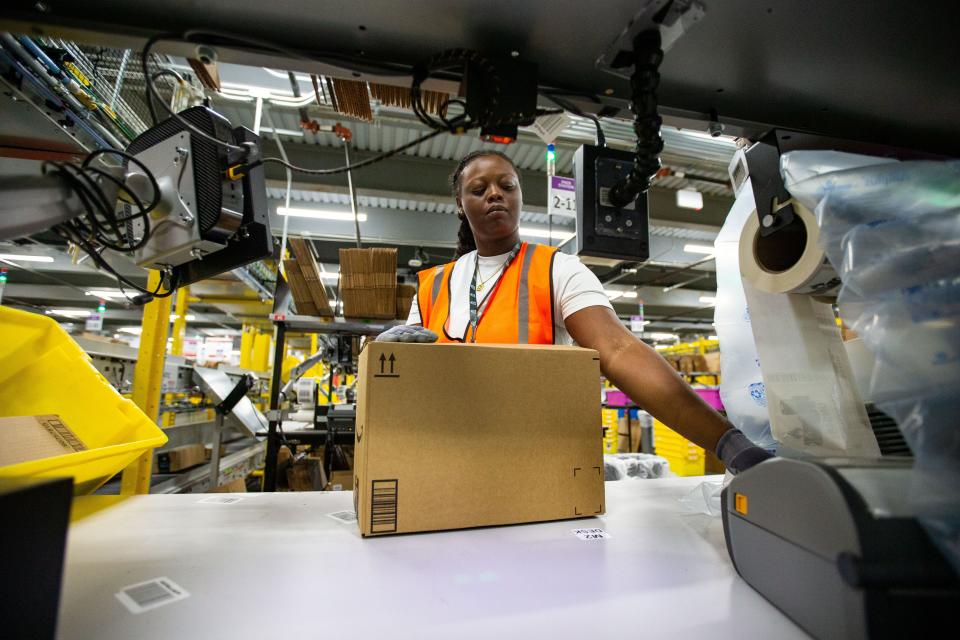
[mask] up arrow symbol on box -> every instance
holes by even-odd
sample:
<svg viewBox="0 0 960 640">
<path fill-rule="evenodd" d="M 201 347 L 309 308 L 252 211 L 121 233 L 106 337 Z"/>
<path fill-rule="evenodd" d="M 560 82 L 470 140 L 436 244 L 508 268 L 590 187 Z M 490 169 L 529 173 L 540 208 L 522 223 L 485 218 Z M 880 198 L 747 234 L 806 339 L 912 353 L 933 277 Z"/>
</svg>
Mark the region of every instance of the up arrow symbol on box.
<svg viewBox="0 0 960 640">
<path fill-rule="evenodd" d="M 395 357 L 393 353 L 392 352 L 389 358 L 390 364 L 390 373 L 394 373 L 394 369 Z"/>
<path fill-rule="evenodd" d="M 381 373 L 384 373 L 385 371 L 386 356 L 383 354 L 381 354 L 380 359 L 381 369 Z"/>
</svg>

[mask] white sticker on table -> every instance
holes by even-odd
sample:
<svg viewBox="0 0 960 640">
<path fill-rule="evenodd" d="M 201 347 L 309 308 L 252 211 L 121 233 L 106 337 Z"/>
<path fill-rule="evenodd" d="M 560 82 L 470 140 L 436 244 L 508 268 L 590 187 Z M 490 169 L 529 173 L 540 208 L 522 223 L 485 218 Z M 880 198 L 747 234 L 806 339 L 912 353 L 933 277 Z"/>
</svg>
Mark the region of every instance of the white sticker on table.
<svg viewBox="0 0 960 640">
<path fill-rule="evenodd" d="M 210 496 L 197 501 L 199 503 L 229 504 L 241 502 L 243 498 L 238 496 L 228 495 L 223 495 L 221 496 Z"/>
<path fill-rule="evenodd" d="M 345 523 L 357 523 L 357 516 L 355 512 L 351 510 L 345 510 L 328 514 L 326 514 L 330 517 L 340 522 Z"/>
<path fill-rule="evenodd" d="M 571 530 L 576 536 L 582 540 L 591 540 L 604 539 L 612 537 L 610 534 L 599 528 L 587 528 L 583 529 L 573 529 Z"/>
<path fill-rule="evenodd" d="M 165 576 L 125 587 L 115 594 L 118 600 L 132 613 L 137 614 L 187 598 L 190 594 L 184 589 Z"/>
</svg>

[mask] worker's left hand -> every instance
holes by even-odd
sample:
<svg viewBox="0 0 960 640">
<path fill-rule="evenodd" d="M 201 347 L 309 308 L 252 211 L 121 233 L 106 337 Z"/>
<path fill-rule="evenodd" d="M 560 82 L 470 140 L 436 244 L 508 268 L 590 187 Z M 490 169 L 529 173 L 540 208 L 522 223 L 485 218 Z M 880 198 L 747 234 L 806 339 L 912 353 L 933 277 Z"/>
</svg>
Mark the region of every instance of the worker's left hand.
<svg viewBox="0 0 960 640">
<path fill-rule="evenodd" d="M 399 325 L 391 328 L 377 336 L 376 341 L 381 342 L 429 343 L 438 341 L 438 335 L 431 330 L 418 325 Z"/>
<path fill-rule="evenodd" d="M 735 475 L 752 467 L 766 460 L 773 458 L 773 454 L 753 444 L 739 429 L 731 428 L 717 441 L 716 454 L 731 473 Z"/>
</svg>

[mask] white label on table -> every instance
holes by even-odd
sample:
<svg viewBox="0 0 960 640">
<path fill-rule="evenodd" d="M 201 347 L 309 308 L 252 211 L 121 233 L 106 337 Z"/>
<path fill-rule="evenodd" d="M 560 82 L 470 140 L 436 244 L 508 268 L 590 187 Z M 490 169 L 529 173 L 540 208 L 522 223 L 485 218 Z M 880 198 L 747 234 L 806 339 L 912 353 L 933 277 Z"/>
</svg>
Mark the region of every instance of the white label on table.
<svg viewBox="0 0 960 640">
<path fill-rule="evenodd" d="M 357 523 L 357 516 L 355 512 L 351 510 L 346 510 L 327 514 L 327 516 L 332 518 L 340 522 L 345 523 Z"/>
<path fill-rule="evenodd" d="M 575 529 L 571 530 L 576 536 L 582 540 L 591 540 L 604 539 L 612 537 L 610 534 L 599 528 L 589 528 L 585 529 Z"/>
<path fill-rule="evenodd" d="M 244 499 L 238 496 L 228 495 L 224 495 L 222 496 L 210 496 L 197 501 L 200 503 L 232 504 L 240 502 Z"/>
<path fill-rule="evenodd" d="M 187 598 L 190 594 L 167 577 L 161 577 L 125 587 L 115 594 L 118 600 L 134 615 Z"/>
</svg>

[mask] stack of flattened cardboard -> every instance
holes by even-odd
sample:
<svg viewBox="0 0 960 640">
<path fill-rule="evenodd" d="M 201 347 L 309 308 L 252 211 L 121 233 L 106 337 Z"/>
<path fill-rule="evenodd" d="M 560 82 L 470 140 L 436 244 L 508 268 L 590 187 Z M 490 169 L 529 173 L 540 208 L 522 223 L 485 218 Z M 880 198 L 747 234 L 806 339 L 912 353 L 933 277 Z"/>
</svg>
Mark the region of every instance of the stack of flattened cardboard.
<svg viewBox="0 0 960 640">
<path fill-rule="evenodd" d="M 317 264 L 307 241 L 299 238 L 290 238 L 289 243 L 295 259 L 284 259 L 284 266 L 298 314 L 329 317 L 333 315 L 320 274 Z"/>
<path fill-rule="evenodd" d="M 372 248 L 368 249 L 340 249 L 340 294 L 343 304 L 344 317 L 391 319 L 396 316 L 397 306 L 397 281 L 396 276 L 397 252 L 396 248 Z"/>
<path fill-rule="evenodd" d="M 412 304 L 413 297 L 415 296 L 417 290 L 415 286 L 403 284 L 398 286 L 397 293 L 397 318 L 403 320 L 408 318 Z"/>
</svg>

